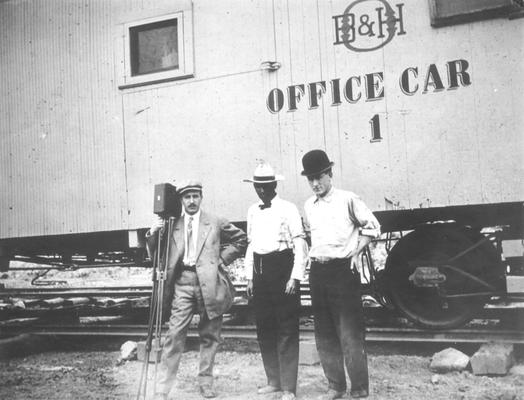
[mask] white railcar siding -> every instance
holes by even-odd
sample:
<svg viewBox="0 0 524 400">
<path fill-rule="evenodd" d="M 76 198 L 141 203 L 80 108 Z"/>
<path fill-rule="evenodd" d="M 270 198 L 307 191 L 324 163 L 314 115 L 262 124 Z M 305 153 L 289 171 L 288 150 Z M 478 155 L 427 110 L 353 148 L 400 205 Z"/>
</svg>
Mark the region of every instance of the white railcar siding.
<svg viewBox="0 0 524 400">
<path fill-rule="evenodd" d="M 112 42 L 113 19 L 110 2 L 101 1 L 8 1 L 0 3 L 0 43 L 2 84 L 0 88 L 0 108 L 2 116 L 0 120 L 1 164 L 0 238 L 85 232 L 119 229 L 127 225 L 127 216 L 121 100 L 115 84 Z"/>
<path fill-rule="evenodd" d="M 313 148 L 324 148 L 335 162 L 335 186 L 358 192 L 374 210 L 386 209 L 386 198 L 403 208 L 523 201 L 523 107 L 524 79 L 523 20 L 494 19 L 438 28 L 431 27 L 428 2 L 412 0 L 322 1 L 318 0 L 186 1 L 14 1 L 0 2 L 1 106 L 0 135 L 3 191 L 0 195 L 0 238 L 147 227 L 151 219 L 153 186 L 157 183 L 198 176 L 204 183 L 204 208 L 237 221 L 244 220 L 247 207 L 257 199 L 251 186 L 240 181 L 251 176 L 258 159 L 265 159 L 287 178 L 278 188 L 282 195 L 300 206 L 311 193 L 306 180 L 300 175 L 302 154 Z M 159 16 L 192 7 L 194 70 L 193 78 L 119 90 L 123 24 L 143 18 Z M 391 41 L 374 51 L 358 51 L 336 42 L 336 15 L 354 13 L 356 33 L 373 29 L 374 36 L 362 36 L 353 46 L 379 44 L 375 9 L 390 5 L 398 20 L 401 7 L 403 35 L 398 21 Z M 471 83 L 449 90 L 447 62 L 466 60 Z M 365 75 L 382 73 L 383 81 L 375 85 L 385 93 L 374 101 L 366 100 Z M 360 78 L 360 100 L 350 103 L 342 93 L 348 78 Z M 434 66 L 445 89 L 422 92 L 429 67 Z M 308 84 L 323 81 L 327 85 L 315 108 L 308 106 Z M 418 83 L 419 89 L 411 96 L 401 91 L 399 79 L 407 68 L 417 69 L 418 76 L 410 75 L 411 90 Z M 270 112 L 266 103 L 273 89 L 281 90 L 286 100 L 280 112 Z M 297 102 L 295 111 L 288 111 L 288 87 L 303 84 L 306 92 Z M 378 114 L 381 140 L 372 142 L 370 120 Z M 333 105 L 331 81 L 338 80 L 341 90 L 340 104 Z M 260 68 L 264 61 L 276 61 L 282 66 L 276 72 Z"/>
</svg>

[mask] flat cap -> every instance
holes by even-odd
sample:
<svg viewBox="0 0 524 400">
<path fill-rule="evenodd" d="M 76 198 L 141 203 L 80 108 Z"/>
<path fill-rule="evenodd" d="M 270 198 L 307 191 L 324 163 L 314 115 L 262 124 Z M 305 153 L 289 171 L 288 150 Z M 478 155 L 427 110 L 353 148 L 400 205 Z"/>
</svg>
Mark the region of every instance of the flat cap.
<svg viewBox="0 0 524 400">
<path fill-rule="evenodd" d="M 180 182 L 177 186 L 177 192 L 178 194 L 182 194 L 189 191 L 198 191 L 202 192 L 202 184 L 200 181 L 191 179 L 192 180 L 188 180 L 180 181 Z"/>
</svg>

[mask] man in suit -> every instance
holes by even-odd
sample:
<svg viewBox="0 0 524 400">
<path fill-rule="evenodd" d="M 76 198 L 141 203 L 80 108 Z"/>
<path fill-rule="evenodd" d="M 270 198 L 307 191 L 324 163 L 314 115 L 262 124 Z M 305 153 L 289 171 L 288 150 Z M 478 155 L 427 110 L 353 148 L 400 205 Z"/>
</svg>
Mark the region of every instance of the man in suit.
<svg viewBox="0 0 524 400">
<path fill-rule="evenodd" d="M 166 278 L 163 302 L 164 310 L 170 310 L 169 329 L 164 342 L 156 389 L 155 400 L 165 400 L 174 383 L 181 356 L 184 350 L 188 327 L 195 312 L 201 316 L 198 327 L 200 341 L 200 361 L 198 377 L 199 388 L 203 397 L 211 398 L 216 396 L 213 386 L 213 367 L 215 355 L 221 338 L 222 316 L 231 306 L 234 298 L 234 288 L 223 267 L 242 255 L 247 245 L 245 233 L 222 218 L 206 213 L 200 209 L 202 198 L 202 184 L 197 181 L 187 181 L 180 184 L 177 190 L 180 196 L 183 208 L 182 216 L 174 222 L 172 237 L 169 238 L 169 254 L 166 266 Z M 158 232 L 163 225 L 163 220 L 157 220 L 146 235 L 149 251 L 154 250 Z"/>
</svg>

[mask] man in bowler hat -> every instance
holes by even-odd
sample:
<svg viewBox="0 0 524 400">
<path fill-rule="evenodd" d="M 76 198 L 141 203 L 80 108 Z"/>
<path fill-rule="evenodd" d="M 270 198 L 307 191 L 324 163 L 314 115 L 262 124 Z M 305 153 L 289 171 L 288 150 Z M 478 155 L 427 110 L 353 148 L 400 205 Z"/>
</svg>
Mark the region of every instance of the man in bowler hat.
<svg viewBox="0 0 524 400">
<path fill-rule="evenodd" d="M 380 225 L 371 211 L 357 195 L 351 192 L 335 188 L 332 183 L 332 168 L 334 164 L 323 150 L 311 150 L 302 157 L 303 170 L 302 175 L 306 176 L 314 195 L 305 202 L 305 213 L 311 236 L 311 247 L 309 253 L 311 262 L 310 277 L 310 284 L 316 344 L 322 366 L 328 382 L 328 390 L 323 399 L 330 400 L 340 398 L 346 393 L 346 379 L 344 365 L 347 369 L 351 384 L 350 394 L 353 399 L 367 397 L 369 392 L 369 383 L 364 331 L 364 322 L 360 287 L 361 283 L 357 267 L 359 256 L 372 239 L 380 236 Z"/>
<path fill-rule="evenodd" d="M 213 370 L 214 360 L 220 340 L 223 314 L 231 307 L 234 296 L 234 289 L 224 267 L 243 254 L 247 243 L 245 233 L 224 219 L 210 214 L 201 210 L 202 192 L 202 184 L 198 181 L 190 180 L 179 184 L 177 189 L 183 208 L 182 216 L 174 222 L 173 233 L 169 240 L 169 256 L 166 266 L 166 278 L 163 305 L 164 310 L 170 311 L 169 328 L 164 341 L 156 391 L 155 400 L 166 400 L 169 392 L 173 385 L 184 348 L 188 329 L 194 313 L 198 313 L 200 317 L 198 328 L 200 343 L 200 360 L 198 376 L 199 389 L 203 397 L 211 398 L 216 396 L 213 386 Z M 146 236 L 148 249 L 152 255 L 158 237 L 157 233 L 164 224 L 160 218 L 155 222 Z"/>
<path fill-rule="evenodd" d="M 300 281 L 304 278 L 305 265 L 307 261 L 307 246 L 301 218 L 295 205 L 279 197 L 276 192 L 277 181 L 284 180 L 282 176 L 276 175 L 269 164 L 262 162 L 256 168 L 252 179 L 243 180 L 252 183 L 260 201 L 250 206 L 247 216 L 247 224 L 248 246 L 244 262 L 247 281 L 246 292 L 253 300 L 257 330 L 257 335 L 268 384 L 258 389 L 258 394 L 264 394 L 282 391 L 281 400 L 294 400 L 296 394 L 299 348 Z"/>
</svg>

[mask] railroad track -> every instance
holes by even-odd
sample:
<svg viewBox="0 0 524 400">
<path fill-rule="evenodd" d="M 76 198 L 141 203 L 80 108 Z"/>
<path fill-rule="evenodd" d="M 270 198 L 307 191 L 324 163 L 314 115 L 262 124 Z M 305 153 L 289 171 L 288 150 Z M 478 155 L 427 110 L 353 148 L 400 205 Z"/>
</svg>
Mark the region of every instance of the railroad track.
<svg viewBox="0 0 524 400">
<path fill-rule="evenodd" d="M 87 335 L 110 336 L 121 336 L 143 338 L 146 334 L 146 326 L 151 286 L 132 286 L 56 288 L 42 287 L 0 289 L 0 298 L 25 299 L 25 304 L 35 306 L 20 309 L 0 310 L 0 336 L 9 336 L 25 333 L 31 333 L 39 335 L 55 335 L 82 336 Z M 467 328 L 442 331 L 432 331 L 415 328 L 399 321 L 391 311 L 363 297 L 367 326 L 367 341 L 423 342 L 473 342 L 477 343 L 492 341 L 516 343 L 524 343 L 524 304 L 509 304 L 489 305 L 479 312 L 477 319 L 493 319 L 487 324 L 474 325 Z M 250 306 L 245 298 L 245 290 L 243 285 L 236 285 L 238 298 L 231 312 L 232 319 L 240 324 L 224 325 L 223 337 L 230 338 L 255 339 L 256 335 L 253 325 L 242 325 L 246 322 L 249 324 Z M 308 316 L 311 312 L 310 307 L 309 286 L 302 287 L 302 316 Z M 312 327 L 304 326 L 301 330 L 301 338 L 313 337 Z M 112 322 L 79 323 L 88 319 L 100 321 L 105 318 Z M 191 331 L 190 336 L 196 336 L 196 332 Z"/>
<path fill-rule="evenodd" d="M 50 312 L 54 313 L 64 310 L 76 311 L 80 316 L 93 315 L 114 315 L 120 312 L 127 312 L 135 308 L 147 308 L 152 289 L 150 284 L 141 286 L 114 286 L 58 288 L 50 287 L 0 288 L 0 319 L 7 319 L 3 315 L 8 314 L 8 318 L 15 318 L 17 313 L 26 317 L 42 315 Z M 478 312 L 477 318 L 502 318 L 513 320 L 524 317 L 524 302 L 519 303 L 503 303 L 488 305 Z M 376 302 L 373 297 L 364 295 L 363 299 L 364 307 L 371 315 L 383 314 L 389 311 Z M 245 292 L 245 285 L 235 284 L 237 294 L 234 307 L 238 310 L 244 308 L 249 308 Z M 307 313 L 310 308 L 310 293 L 308 285 L 301 285 L 301 292 L 302 309 Z M 9 299 L 24 303 L 22 306 L 2 304 L 2 299 Z"/>
<path fill-rule="evenodd" d="M 518 344 L 524 344 L 524 330 L 506 330 L 491 328 L 477 328 L 457 329 L 442 331 L 433 331 L 404 327 L 366 327 L 366 340 L 371 342 L 375 341 L 402 342 L 436 342 L 443 343 L 447 342 L 462 343 L 483 343 L 493 341 Z M 117 336 L 144 339 L 147 334 L 147 326 L 140 324 L 122 324 L 100 323 L 82 325 L 76 324 L 65 325 L 61 324 L 33 324 L 29 325 L 21 321 L 21 322 L 0 327 L 0 334 L 10 336 L 25 333 L 29 333 L 37 335 L 68 336 Z M 256 333 L 255 326 L 235 326 L 223 325 L 222 336 L 226 339 L 256 339 Z M 314 339 L 313 327 L 301 327 L 300 332 L 301 339 Z M 190 329 L 189 337 L 197 337 L 199 333 L 194 329 Z M 162 333 L 166 333 L 167 327 L 163 326 Z"/>
<path fill-rule="evenodd" d="M 134 297 L 151 296 L 152 285 L 145 285 L 143 286 L 112 286 L 90 287 L 71 287 L 65 288 L 45 287 L 11 288 L 6 288 L 0 289 L 0 297 L 35 298 L 72 297 L 126 297 Z"/>
</svg>

